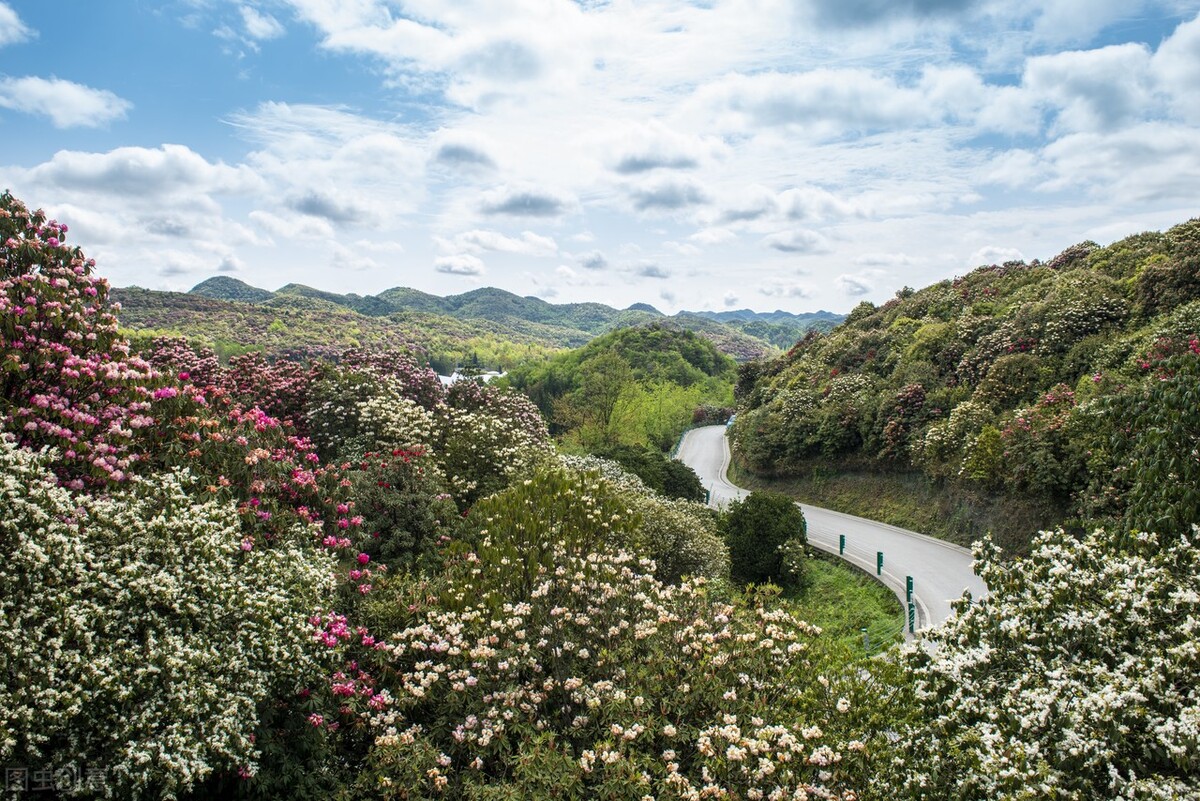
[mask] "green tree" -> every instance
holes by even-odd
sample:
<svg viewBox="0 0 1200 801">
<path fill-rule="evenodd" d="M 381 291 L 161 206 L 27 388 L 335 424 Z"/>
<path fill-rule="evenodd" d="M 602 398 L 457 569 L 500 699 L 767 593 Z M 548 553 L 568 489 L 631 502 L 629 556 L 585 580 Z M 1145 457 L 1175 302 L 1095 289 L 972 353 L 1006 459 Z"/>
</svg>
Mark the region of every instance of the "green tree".
<svg viewBox="0 0 1200 801">
<path fill-rule="evenodd" d="M 788 586 L 803 585 L 803 563 L 785 558 L 785 552 L 794 552 L 796 545 L 802 546 L 807 543 L 806 521 L 798 505 L 786 495 L 770 492 L 754 492 L 744 499 L 733 501 L 722 516 L 721 529 L 730 551 L 731 573 L 735 579 L 745 582 L 772 582 Z"/>
</svg>

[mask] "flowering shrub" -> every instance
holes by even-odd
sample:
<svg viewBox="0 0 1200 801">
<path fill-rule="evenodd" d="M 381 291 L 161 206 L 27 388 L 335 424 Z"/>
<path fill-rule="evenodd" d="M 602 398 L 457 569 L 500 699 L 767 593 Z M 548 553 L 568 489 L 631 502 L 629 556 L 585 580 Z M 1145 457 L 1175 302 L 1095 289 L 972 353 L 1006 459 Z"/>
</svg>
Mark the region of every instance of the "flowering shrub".
<svg viewBox="0 0 1200 801">
<path fill-rule="evenodd" d="M 368 536 L 364 539 L 363 550 L 374 562 L 381 561 L 394 570 L 438 567 L 440 563 L 439 546 L 448 538 L 442 532 L 458 515 L 439 470 L 428 453 L 422 450 L 406 450 L 398 448 L 384 453 L 366 453 L 360 460 L 342 464 L 342 473 L 351 483 L 350 494 L 354 499 L 354 509 L 363 519 L 362 527 Z M 364 572 L 361 564 L 350 568 L 349 579 L 357 582 Z"/>
<path fill-rule="evenodd" d="M 915 797 L 1016 799 L 1195 798 L 1200 778 L 1200 656 L 1195 632 L 1200 615 L 1200 530 L 1187 536 L 1114 535 L 1098 530 L 1077 540 L 1058 532 L 1041 534 L 1028 558 L 1005 563 L 988 541 L 977 547 L 976 563 L 991 595 L 959 609 L 959 616 L 929 635 L 931 645 L 913 644 L 906 655 L 925 714 L 898 745 L 906 752 L 922 756 L 899 767 L 895 780 Z"/>
<path fill-rule="evenodd" d="M 709 600 L 702 582 L 665 586 L 650 575 L 651 565 L 624 551 L 600 547 L 593 537 L 575 538 L 580 528 L 598 535 L 616 514 L 581 486 L 562 511 L 583 525 L 564 526 L 562 515 L 482 516 L 479 548 L 463 554 L 437 587 L 442 602 L 411 605 L 409 624 L 381 639 L 371 656 L 392 679 L 373 691 L 378 703 L 356 705 L 376 736 L 366 771 L 356 788 L 361 796 L 392 798 L 420 796 L 616 798 L 789 797 L 853 798 L 880 737 L 867 725 L 872 680 L 821 675 L 828 665 L 813 627 L 764 602 L 750 610 Z"/>
<path fill-rule="evenodd" d="M 237 510 L 228 502 L 195 499 L 194 479 L 181 471 L 138 480 L 107 498 L 94 498 L 60 487 L 46 468 L 48 459 L 0 439 L 0 539 L 6 559 L 0 573 L 0 636 L 6 644 L 0 662 L 0 762 L 54 768 L 81 763 L 103 770 L 108 791 L 122 797 L 159 796 L 184 791 L 216 770 L 256 772 L 255 735 L 261 705 L 281 692 L 286 693 L 321 665 L 316 646 L 302 620 L 331 599 L 332 561 L 310 546 L 281 543 L 266 549 L 245 538 Z"/>
<path fill-rule="evenodd" d="M 28 209 L 5 191 L 0 200 L 0 418 L 25 447 L 37 448 L 48 445 L 60 448 L 55 471 L 73 486 L 123 480 L 141 457 L 128 446 L 134 430 L 154 420 L 147 413 L 159 396 L 163 378 L 144 360 L 129 356 L 129 347 L 118 335 L 115 309 L 107 303 L 108 283 L 92 274 L 94 262 L 64 243 L 68 227 Z"/>
<path fill-rule="evenodd" d="M 497 416 L 483 409 L 477 411 L 448 407 L 440 411 L 438 438 L 434 446 L 434 453 L 446 477 L 452 493 L 460 505 L 468 507 L 476 501 L 508 486 L 515 478 L 529 474 L 540 464 L 552 456 L 553 447 L 544 424 L 534 430 L 523 420 Z"/>
</svg>

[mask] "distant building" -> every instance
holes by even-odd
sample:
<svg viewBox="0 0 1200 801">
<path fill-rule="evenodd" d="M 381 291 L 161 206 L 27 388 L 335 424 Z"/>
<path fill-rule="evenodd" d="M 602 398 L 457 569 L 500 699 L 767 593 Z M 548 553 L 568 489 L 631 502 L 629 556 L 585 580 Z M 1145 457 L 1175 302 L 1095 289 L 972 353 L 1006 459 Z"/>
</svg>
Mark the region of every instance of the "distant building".
<svg viewBox="0 0 1200 801">
<path fill-rule="evenodd" d="M 485 384 L 496 378 L 503 377 L 506 373 L 491 371 L 469 374 L 464 374 L 457 371 L 448 376 L 438 374 L 438 377 L 443 386 L 447 387 L 464 380 L 473 380 Z"/>
</svg>

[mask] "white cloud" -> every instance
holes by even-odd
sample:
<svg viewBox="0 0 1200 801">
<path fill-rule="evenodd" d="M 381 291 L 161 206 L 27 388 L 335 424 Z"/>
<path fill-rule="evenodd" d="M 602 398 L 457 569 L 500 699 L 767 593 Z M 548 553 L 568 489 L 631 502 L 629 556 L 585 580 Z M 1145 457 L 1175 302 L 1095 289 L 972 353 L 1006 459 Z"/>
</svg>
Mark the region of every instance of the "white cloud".
<svg viewBox="0 0 1200 801">
<path fill-rule="evenodd" d="M 481 194 L 478 208 L 481 213 L 488 216 L 501 216 L 538 218 L 557 217 L 565 214 L 573 208 L 574 200 L 562 193 L 548 189 L 526 185 L 505 185 Z"/>
<path fill-rule="evenodd" d="M 781 252 L 792 254 L 810 254 L 825 253 L 830 251 L 830 246 L 828 241 L 824 236 L 817 232 L 805 229 L 798 229 L 775 233 L 767 237 L 764 242 L 768 247 Z"/>
<path fill-rule="evenodd" d="M 305 215 L 291 215 L 283 217 L 260 209 L 249 212 L 248 218 L 272 236 L 287 240 L 307 240 L 332 238 L 335 232 L 328 220 Z"/>
<path fill-rule="evenodd" d="M 711 199 L 705 188 L 696 180 L 689 178 L 664 177 L 652 180 L 633 187 L 628 191 L 633 208 L 640 211 L 670 212 L 708 203 Z"/>
<path fill-rule="evenodd" d="M 552 238 L 539 235 L 530 231 L 523 231 L 519 238 L 507 236 L 498 232 L 489 230 L 472 230 L 457 234 L 452 240 L 441 240 L 440 245 L 445 249 L 456 252 L 481 253 L 487 251 L 492 251 L 539 257 L 549 257 L 558 254 L 558 246 Z"/>
<path fill-rule="evenodd" d="M 601 252 L 597 250 L 575 256 L 577 261 L 582 267 L 591 270 L 601 270 L 606 269 L 609 265 L 608 261 L 605 256 Z"/>
<path fill-rule="evenodd" d="M 1182 24 L 1160 45 L 1152 60 L 1151 68 L 1160 88 L 1168 95 L 1170 104 L 1177 115 L 1195 124 L 1200 123 L 1200 15 L 1193 20 Z"/>
<path fill-rule="evenodd" d="M 287 32 L 284 26 L 275 18 L 269 14 L 260 12 L 250 6 L 243 5 L 239 7 L 245 31 L 249 37 L 255 40 L 266 40 L 281 37 Z"/>
<path fill-rule="evenodd" d="M 168 144 L 158 148 L 124 147 L 104 153 L 60 151 L 49 161 L 23 172 L 22 178 L 33 185 L 73 191 L 90 192 L 125 198 L 125 204 L 174 195 L 201 204 L 212 205 L 203 196 L 214 193 L 249 194 L 264 187 L 262 180 L 253 170 L 241 165 L 235 167 L 209 161 L 186 146 Z"/>
<path fill-rule="evenodd" d="M 1149 79 L 1150 52 L 1141 44 L 1130 43 L 1085 51 L 1066 52 L 1033 58 L 1028 61 L 1023 80 L 1024 86 L 1037 97 L 1053 105 L 1057 111 L 1056 128 L 1067 131 L 1111 130 L 1143 113 L 1153 100 Z"/>
<path fill-rule="evenodd" d="M 1020 251 L 1014 248 L 994 245 L 989 245 L 980 248 L 971 255 L 967 261 L 967 267 L 976 267 L 981 265 L 1002 264 L 1009 261 L 1024 261 L 1024 256 Z"/>
<path fill-rule="evenodd" d="M 0 2 L 0 47 L 24 41 L 36 35 L 34 31 L 24 24 L 18 15 L 8 3 Z"/>
<path fill-rule="evenodd" d="M 671 277 L 671 272 L 655 263 L 644 263 L 634 267 L 633 271 L 637 276 L 659 279 L 666 279 Z"/>
<path fill-rule="evenodd" d="M 759 288 L 759 293 L 767 297 L 784 298 L 795 298 L 806 299 L 812 297 L 812 292 L 811 288 L 800 284 L 781 282 L 773 282 Z"/>
<path fill-rule="evenodd" d="M 434 261 L 434 268 L 437 272 L 455 275 L 474 276 L 482 275 L 485 271 L 484 263 L 478 257 L 468 254 L 458 254 L 439 257 Z"/>
<path fill-rule="evenodd" d="M 96 89 L 66 80 L 30 76 L 21 78 L 0 78 L 0 107 L 48 117 L 56 128 L 83 127 L 99 127 L 126 116 L 132 104 L 109 91 Z"/>
<path fill-rule="evenodd" d="M 847 274 L 843 274 L 838 277 L 837 281 L 839 287 L 844 294 L 851 296 L 859 296 L 868 294 L 873 291 L 874 287 L 869 281 L 861 277 Z"/>
<path fill-rule="evenodd" d="M 707 228 L 690 235 L 689 239 L 705 246 L 718 245 L 734 241 L 737 239 L 737 235 L 726 228 Z"/>
</svg>

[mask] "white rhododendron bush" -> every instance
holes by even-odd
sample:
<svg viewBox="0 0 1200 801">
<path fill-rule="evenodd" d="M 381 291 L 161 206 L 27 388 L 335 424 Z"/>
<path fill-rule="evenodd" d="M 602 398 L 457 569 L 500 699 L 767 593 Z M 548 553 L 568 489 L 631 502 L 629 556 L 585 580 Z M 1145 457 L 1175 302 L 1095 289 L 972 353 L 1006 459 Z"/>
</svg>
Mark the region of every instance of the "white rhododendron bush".
<svg viewBox="0 0 1200 801">
<path fill-rule="evenodd" d="M 393 618 L 390 633 L 376 625 L 372 675 L 381 677 L 360 713 L 375 739 L 356 790 L 365 797 L 532 798 L 857 798 L 871 753 L 885 742 L 874 716 L 885 694 L 866 668 L 845 676 L 819 636 L 820 630 L 796 618 L 765 593 L 748 604 L 730 603 L 701 580 L 668 586 L 653 577 L 654 565 L 621 547 L 630 537 L 623 508 L 592 478 L 552 472 L 542 474 L 480 504 L 469 519 L 481 527 L 475 545 L 463 549 L 444 575 L 414 591 L 410 581 L 395 577 L 370 601 Z"/>
<path fill-rule="evenodd" d="M 1094 532 L 1077 540 L 1060 532 L 1041 534 L 1028 558 L 1003 563 L 986 542 L 976 556 L 991 596 L 962 610 L 959 618 L 929 636 L 932 646 L 917 642 L 907 655 L 921 709 L 901 752 L 912 756 L 898 767 L 899 780 L 914 797 L 1011 799 L 1200 798 L 1200 567 L 1199 532 L 1189 537 Z"/>
<path fill-rule="evenodd" d="M 61 487 L 46 468 L 47 456 L 18 448 L 0 437 L 0 616 L 0 763 L 49 770 L 68 766 L 100 772 L 102 790 L 120 797 L 173 795 L 219 771 L 253 774 L 258 767 L 254 735 L 262 703 L 281 693 L 294 694 L 299 681 L 321 669 L 307 616 L 330 601 L 333 583 L 333 559 L 308 545 L 280 542 L 266 547 L 245 537 L 234 503 L 198 500 L 187 473 L 175 472 L 138 480 L 106 497 L 93 497 Z M 303 544 L 308 534 L 298 531 L 295 541 Z"/>
</svg>

